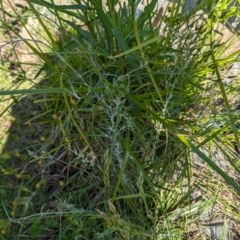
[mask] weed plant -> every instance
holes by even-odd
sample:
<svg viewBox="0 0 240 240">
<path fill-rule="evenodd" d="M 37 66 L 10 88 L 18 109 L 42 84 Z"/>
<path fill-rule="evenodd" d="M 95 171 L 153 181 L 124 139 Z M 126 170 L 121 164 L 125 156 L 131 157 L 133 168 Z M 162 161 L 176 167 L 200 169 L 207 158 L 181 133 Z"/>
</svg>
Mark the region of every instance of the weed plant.
<svg viewBox="0 0 240 240">
<path fill-rule="evenodd" d="M 24 21 L 15 10 L 15 16 L 22 28 L 28 31 L 30 39 L 24 39 L 3 17 L 1 24 L 14 33 L 13 45 L 20 41 L 24 42 L 39 59 L 37 72 L 31 77 L 22 69 L 14 73 L 15 80 L 9 90 L 0 92 L 3 97 L 9 96 L 14 100 L 3 112 L 10 111 L 14 117 L 7 142 L 1 156 L 1 195 L 0 226 L 3 239 L 190 239 L 193 231 L 189 226 L 199 221 L 199 212 L 208 209 L 217 199 L 221 199 L 227 209 L 239 220 L 228 200 L 219 195 L 220 188 L 237 195 L 240 189 L 236 181 L 207 154 L 215 146 L 229 165 L 238 173 L 238 161 L 232 146 L 239 147 L 237 124 L 237 111 L 234 111 L 229 92 L 236 95 L 239 91 L 237 84 L 230 87 L 224 84 L 220 71 L 239 59 L 240 50 L 224 58 L 225 47 L 214 28 L 219 23 L 223 23 L 238 12 L 234 9 L 226 14 L 227 1 L 206 1 L 186 13 L 175 3 L 163 10 L 156 11 L 157 0 L 149 1 L 143 12 L 137 11 L 140 1 L 130 0 L 123 5 L 117 0 L 108 0 L 105 7 L 99 0 L 77 0 L 65 5 L 56 5 L 53 1 L 27 0 L 27 6 L 16 5 L 38 23 L 31 31 L 28 21 Z M 196 155 L 210 166 L 203 172 L 196 168 Z M 215 107 L 215 98 L 221 98 L 223 112 Z M 31 82 L 31 88 L 13 88 L 25 82 Z M 202 192 L 199 199 L 194 196 L 195 192 Z M 212 179 L 213 171 L 220 177 Z M 2 9 L 4 17 L 9 14 Z"/>
</svg>

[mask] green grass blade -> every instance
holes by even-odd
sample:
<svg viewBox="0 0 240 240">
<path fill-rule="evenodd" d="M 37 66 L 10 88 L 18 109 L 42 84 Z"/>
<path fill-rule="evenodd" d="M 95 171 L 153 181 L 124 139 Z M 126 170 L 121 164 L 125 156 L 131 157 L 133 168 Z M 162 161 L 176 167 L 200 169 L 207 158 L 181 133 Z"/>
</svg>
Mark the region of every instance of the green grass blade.
<svg viewBox="0 0 240 240">
<path fill-rule="evenodd" d="M 235 125 L 233 117 L 231 113 L 231 109 L 226 92 L 224 88 L 224 85 L 222 81 L 221 75 L 219 69 L 218 64 L 215 58 L 214 53 L 213 51 L 212 53 L 212 58 L 216 73 L 218 82 L 221 92 L 224 102 L 225 105 L 228 112 L 229 121 L 229 125 L 231 126 L 234 136 L 236 143 L 239 149 L 240 149 L 240 144 L 238 130 L 236 126 Z"/>
<path fill-rule="evenodd" d="M 240 193 L 240 186 L 235 182 L 233 178 L 230 177 L 220 168 L 209 158 L 201 151 L 183 136 L 182 135 L 178 135 L 179 139 L 194 152 L 202 159 L 216 172 L 225 180 L 225 182 L 234 188 L 239 195 Z"/>
<path fill-rule="evenodd" d="M 138 45 L 137 46 L 127 50 L 125 48 L 124 52 L 114 56 L 109 57 L 111 58 L 116 58 L 124 56 L 134 52 L 143 48 L 143 47 L 147 46 L 152 43 L 158 41 L 160 41 L 158 40 L 162 37 L 160 36 L 156 37 L 155 37 L 146 41 L 147 42 L 144 42 Z"/>
<path fill-rule="evenodd" d="M 29 0 L 32 2 L 30 3 L 34 3 L 44 7 L 53 9 L 60 10 L 60 11 L 68 9 L 77 10 L 86 10 L 91 8 L 84 5 L 79 4 L 63 5 L 58 5 L 44 1 L 45 0 Z"/>
<path fill-rule="evenodd" d="M 25 94 L 29 95 L 40 94 L 59 93 L 68 92 L 66 88 L 41 88 L 37 89 L 20 89 L 4 91 L 0 91 L 0 95 L 4 96 L 5 95 L 21 95 Z"/>
<path fill-rule="evenodd" d="M 113 34 L 115 37 L 118 43 L 119 44 L 122 51 L 127 51 L 129 48 L 125 40 L 124 39 L 116 29 L 112 29 Z M 133 70 L 136 69 L 137 69 L 136 62 L 135 64 L 134 57 L 131 55 L 127 54 L 127 58 Z M 137 79 L 140 84 L 142 84 L 143 83 L 140 75 L 138 70 L 136 70 L 135 73 Z"/>
</svg>

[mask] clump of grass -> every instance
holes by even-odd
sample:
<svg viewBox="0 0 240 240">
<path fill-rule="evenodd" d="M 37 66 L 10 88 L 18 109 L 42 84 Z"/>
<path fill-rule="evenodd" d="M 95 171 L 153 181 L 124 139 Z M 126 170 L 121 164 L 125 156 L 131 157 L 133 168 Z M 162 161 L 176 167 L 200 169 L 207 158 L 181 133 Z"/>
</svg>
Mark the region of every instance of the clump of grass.
<svg viewBox="0 0 240 240">
<path fill-rule="evenodd" d="M 204 195 L 207 191 L 204 177 L 195 176 L 193 151 L 198 155 L 230 185 L 238 192 L 240 187 L 205 154 L 200 148 L 217 141 L 223 144 L 222 152 L 230 159 L 234 152 L 226 152 L 231 144 L 221 135 L 227 126 L 231 127 L 234 137 L 231 141 L 238 143 L 237 131 L 218 65 L 221 61 L 221 67 L 228 66 L 237 55 L 219 60 L 224 47 L 213 36 L 213 26 L 222 19 L 207 2 L 201 6 L 202 10 L 208 7 L 207 15 L 202 14 L 196 15 L 198 7 L 184 16 L 177 4 L 167 8 L 161 17 L 155 12 L 156 0 L 150 2 L 140 15 L 136 17 L 137 1 L 131 1 L 124 5 L 117 1 L 107 1 L 107 9 L 98 1 L 77 1 L 73 4 L 61 6 L 48 1 L 28 0 L 26 10 L 38 20 L 40 33 L 44 31 L 44 41 L 37 40 L 34 33 L 30 33 L 34 42 L 21 38 L 43 63 L 31 80 L 35 85 L 30 89 L 5 91 L 1 91 L 1 95 L 23 95 L 21 99 L 16 99 L 11 112 L 17 118 L 9 132 L 13 139 L 4 147 L 9 156 L 1 159 L 1 172 L 6 182 L 3 189 L 2 230 L 10 237 L 27 237 L 43 239 L 65 239 L 82 237 L 88 239 L 182 239 L 187 236 L 187 226 L 201 209 L 207 208 L 217 198 L 216 194 L 208 201 L 204 199 L 197 201 L 193 195 L 198 189 Z M 215 117 L 219 117 L 219 112 L 211 114 L 206 113 L 205 109 L 211 109 L 211 96 L 207 93 L 219 88 L 228 113 L 221 118 L 221 126 L 214 126 Z M 237 170 L 236 162 L 230 161 L 231 165 Z M 47 9 L 43 15 L 37 8 Z M 50 19 L 49 14 L 54 16 L 55 20 Z M 119 9 L 114 8 L 119 3 Z"/>
</svg>

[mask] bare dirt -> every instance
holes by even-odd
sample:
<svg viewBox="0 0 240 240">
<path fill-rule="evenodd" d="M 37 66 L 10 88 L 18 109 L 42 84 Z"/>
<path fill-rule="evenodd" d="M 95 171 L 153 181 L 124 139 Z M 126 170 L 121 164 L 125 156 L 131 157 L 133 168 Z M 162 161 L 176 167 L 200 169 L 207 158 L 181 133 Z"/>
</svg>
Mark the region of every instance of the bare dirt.
<svg viewBox="0 0 240 240">
<path fill-rule="evenodd" d="M 16 7 L 16 3 L 20 5 L 25 6 L 28 4 L 23 0 L 14 0 L 10 2 L 6 1 L 3 1 L 3 11 L 9 14 L 2 14 L 1 18 L 4 25 L 6 24 L 9 26 L 2 29 L 2 34 L 0 35 L 1 55 L 2 60 L 10 63 L 9 66 L 9 70 L 16 70 L 18 66 L 16 62 L 22 63 L 21 66 L 25 71 L 27 71 L 31 63 L 37 63 L 37 57 L 28 53 L 32 52 L 26 44 L 21 41 L 17 42 L 17 39 L 20 39 L 22 37 L 26 39 L 31 39 L 26 29 L 22 27 L 17 15 L 24 15 L 25 12 L 23 8 Z M 17 12 L 14 12 L 14 8 L 15 10 Z"/>
</svg>

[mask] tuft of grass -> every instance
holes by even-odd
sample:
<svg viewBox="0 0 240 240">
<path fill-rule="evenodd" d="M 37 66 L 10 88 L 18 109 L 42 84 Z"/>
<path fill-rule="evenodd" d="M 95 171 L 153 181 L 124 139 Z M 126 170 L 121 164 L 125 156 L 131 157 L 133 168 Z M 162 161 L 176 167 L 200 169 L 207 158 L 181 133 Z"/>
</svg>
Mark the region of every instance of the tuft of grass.
<svg viewBox="0 0 240 240">
<path fill-rule="evenodd" d="M 132 0 L 125 4 L 117 0 L 106 1 L 106 7 L 98 0 L 75 1 L 64 5 L 57 4 L 53 1 L 27 0 L 27 6 L 18 4 L 18 8 L 24 9 L 27 16 L 35 19 L 37 27 L 30 28 L 27 20 L 23 21 L 19 13 L 14 11 L 15 17 L 28 33 L 29 39 L 24 38 L 3 18 L 1 24 L 14 34 L 12 45 L 22 41 L 39 61 L 27 64 L 37 69 L 29 77 L 19 61 L 20 67 L 14 76 L 19 84 L 0 91 L 1 96 L 11 96 L 13 102 L 5 108 L 10 109 L 14 120 L 9 130 L 9 136 L 0 158 L 2 181 L 0 191 L 2 202 L 0 224 L 1 234 L 7 238 L 68 239 L 191 239 L 194 229 L 201 220 L 202 215 L 216 203 L 221 203 L 239 222 L 239 217 L 234 208 L 235 200 L 230 204 L 223 191 L 230 191 L 237 198 L 240 188 L 234 177 L 216 162 L 214 151 L 220 152 L 225 164 L 238 173 L 238 162 L 232 145 L 239 147 L 237 111 L 233 109 L 230 97 L 239 92 L 239 87 L 225 85 L 221 70 L 239 60 L 239 50 L 225 57 L 225 47 L 214 27 L 237 13 L 225 14 L 226 6 L 222 2 L 214 5 L 206 1 L 187 13 L 175 3 L 163 10 L 156 11 L 157 0 L 150 1 L 140 15 L 136 17 L 139 1 Z M 217 109 L 213 97 L 216 92 L 223 100 L 223 109 Z M 32 84 L 30 88 L 21 87 L 27 82 Z"/>
</svg>

